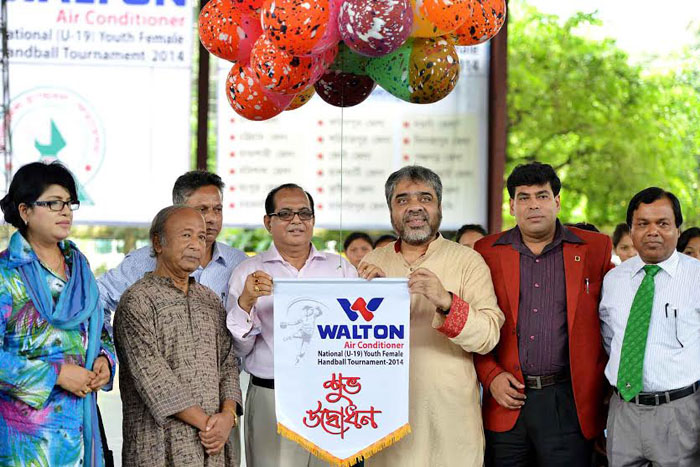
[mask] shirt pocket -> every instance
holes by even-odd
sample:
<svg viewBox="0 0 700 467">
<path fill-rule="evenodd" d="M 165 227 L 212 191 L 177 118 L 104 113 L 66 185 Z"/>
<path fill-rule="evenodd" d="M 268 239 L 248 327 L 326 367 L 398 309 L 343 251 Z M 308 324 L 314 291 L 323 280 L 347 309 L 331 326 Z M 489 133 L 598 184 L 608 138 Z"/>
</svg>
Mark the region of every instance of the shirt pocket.
<svg viewBox="0 0 700 467">
<path fill-rule="evenodd" d="M 668 313 L 668 319 L 674 319 L 675 323 L 675 333 L 678 338 L 672 340 L 672 345 L 685 348 L 694 345 L 700 338 L 700 310 L 689 307 L 674 309 L 669 308 Z M 672 312 L 674 316 L 671 316 Z"/>
</svg>

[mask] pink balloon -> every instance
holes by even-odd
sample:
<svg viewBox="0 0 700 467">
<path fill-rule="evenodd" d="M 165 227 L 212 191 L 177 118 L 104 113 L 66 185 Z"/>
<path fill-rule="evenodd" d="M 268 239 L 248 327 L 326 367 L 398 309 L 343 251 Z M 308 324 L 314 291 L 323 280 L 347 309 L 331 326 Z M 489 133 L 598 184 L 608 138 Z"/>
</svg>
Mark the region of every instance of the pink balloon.
<svg viewBox="0 0 700 467">
<path fill-rule="evenodd" d="M 344 0 L 338 16 L 338 23 L 342 40 L 349 48 L 359 54 L 372 57 L 384 56 L 396 50 L 404 43 L 411 33 L 413 22 L 413 10 L 408 0 Z"/>
</svg>

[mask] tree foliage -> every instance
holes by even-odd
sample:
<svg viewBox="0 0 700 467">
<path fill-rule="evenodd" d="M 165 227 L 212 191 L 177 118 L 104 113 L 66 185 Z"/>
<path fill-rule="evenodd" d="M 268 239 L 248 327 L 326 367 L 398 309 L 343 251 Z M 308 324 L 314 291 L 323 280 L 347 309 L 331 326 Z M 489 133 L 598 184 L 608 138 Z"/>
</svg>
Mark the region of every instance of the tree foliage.
<svg viewBox="0 0 700 467">
<path fill-rule="evenodd" d="M 582 26 L 599 24 L 594 15 L 580 13 L 564 21 L 555 16 L 543 14 L 521 1 L 512 1 L 510 12 L 508 54 L 508 150 L 507 173 L 518 164 L 536 160 L 553 165 L 563 182 L 561 220 L 566 221 L 588 221 L 606 229 L 624 220 L 628 201 L 634 193 L 648 186 L 660 186 L 675 192 L 681 200 L 689 225 L 698 223 L 700 216 L 697 211 L 700 153 L 700 101 L 697 78 L 700 67 L 697 60 L 688 60 L 683 68 L 664 73 L 652 73 L 630 63 L 627 55 L 611 40 L 591 40 L 576 33 Z"/>
</svg>

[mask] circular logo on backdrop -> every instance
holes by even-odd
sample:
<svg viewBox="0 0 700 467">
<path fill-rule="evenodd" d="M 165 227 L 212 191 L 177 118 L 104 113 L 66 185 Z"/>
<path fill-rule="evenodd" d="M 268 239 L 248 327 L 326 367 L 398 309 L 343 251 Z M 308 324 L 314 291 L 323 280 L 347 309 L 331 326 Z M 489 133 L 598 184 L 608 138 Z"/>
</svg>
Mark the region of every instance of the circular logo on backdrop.
<svg viewBox="0 0 700 467">
<path fill-rule="evenodd" d="M 98 173 L 104 160 L 105 148 L 105 136 L 103 128 L 97 115 L 87 101 L 73 91 L 61 88 L 40 87 L 23 92 L 13 99 L 10 106 L 11 130 L 13 153 L 12 166 L 3 168 L 13 173 L 21 166 L 34 161 L 51 162 L 57 160 L 69 168 L 75 176 L 81 203 L 88 205 L 94 205 L 88 186 Z"/>
</svg>

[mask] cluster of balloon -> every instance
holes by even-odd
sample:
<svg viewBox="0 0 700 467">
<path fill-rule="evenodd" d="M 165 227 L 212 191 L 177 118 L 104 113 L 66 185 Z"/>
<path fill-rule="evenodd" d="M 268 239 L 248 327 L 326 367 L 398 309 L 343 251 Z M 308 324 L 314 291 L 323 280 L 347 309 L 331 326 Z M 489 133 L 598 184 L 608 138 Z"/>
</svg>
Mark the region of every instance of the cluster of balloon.
<svg viewBox="0 0 700 467">
<path fill-rule="evenodd" d="M 249 120 L 267 120 L 286 110 L 294 110 L 306 104 L 317 94 L 326 102 L 337 107 L 355 106 L 367 99 L 377 85 L 396 97 L 408 102 L 425 104 L 439 101 L 450 93 L 458 82 L 460 66 L 456 46 L 471 46 L 487 41 L 499 32 L 506 19 L 506 0 L 209 0 L 199 14 L 199 31 L 201 43 L 211 54 L 233 63 L 226 82 L 227 96 L 232 109 Z"/>
</svg>

